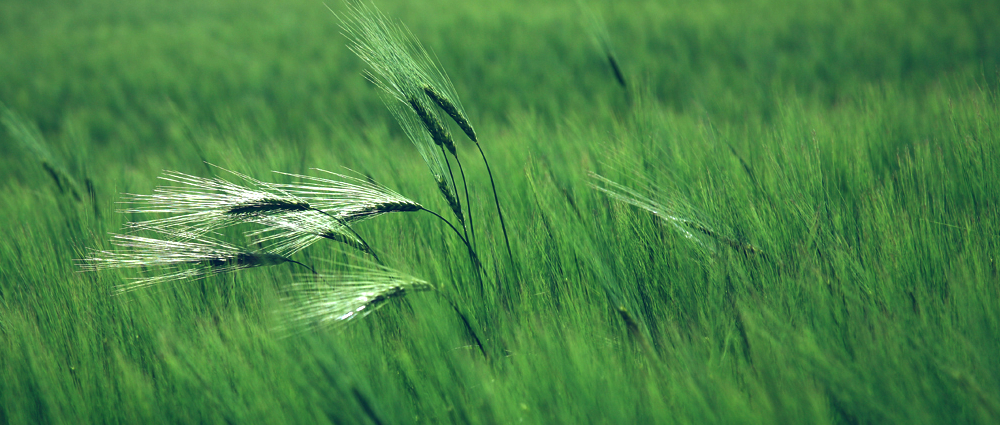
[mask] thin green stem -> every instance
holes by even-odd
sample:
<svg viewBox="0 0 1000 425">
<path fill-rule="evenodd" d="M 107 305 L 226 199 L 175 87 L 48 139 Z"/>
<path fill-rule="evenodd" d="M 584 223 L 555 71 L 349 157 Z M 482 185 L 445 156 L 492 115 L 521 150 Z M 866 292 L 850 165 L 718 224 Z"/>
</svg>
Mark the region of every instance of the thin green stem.
<svg viewBox="0 0 1000 425">
<path fill-rule="evenodd" d="M 471 322 L 465 314 L 461 310 L 456 302 L 449 296 L 442 292 L 438 292 L 441 298 L 443 298 L 453 309 L 462 321 L 463 324 L 467 332 L 472 338 L 483 355 L 485 359 L 489 360 L 489 356 L 478 334 L 472 326 Z"/>
<path fill-rule="evenodd" d="M 501 209 L 495 185 L 494 179 L 492 175 L 491 169 L 483 151 L 479 143 L 476 141 L 476 145 L 486 166 L 490 180 L 494 196 L 495 202 L 503 233 L 511 264 L 513 267 L 513 257 L 505 224 L 505 221 Z"/>
<path fill-rule="evenodd" d="M 449 225 L 460 239 L 467 247 L 469 251 L 471 259 L 478 270 L 481 268 L 481 264 L 476 253 L 468 241 L 456 227 L 449 221 L 445 218 L 439 214 L 435 212 L 425 208 L 421 208 L 422 210 L 427 212 L 433 215 Z"/>
<path fill-rule="evenodd" d="M 461 223 L 466 236 L 468 235 L 467 231 L 466 224 L 464 217 L 461 213 L 462 210 L 460 200 L 459 193 L 457 189 L 457 185 L 455 181 L 451 165 L 446 152 L 443 146 L 441 146 L 442 154 L 444 156 L 447 166 L 450 178 L 452 184 L 453 192 L 455 196 L 455 201 L 459 210 L 454 213 Z M 456 158 L 457 161 L 457 155 Z"/>
<path fill-rule="evenodd" d="M 474 229 L 474 223 L 467 181 L 464 171 L 464 169 L 456 153 L 454 157 L 459 168 L 463 183 L 466 200 L 466 213 L 469 227 L 470 241 L 474 249 L 477 248 L 476 235 Z"/>
<path fill-rule="evenodd" d="M 313 208 L 309 208 L 320 213 L 327 216 L 336 221 L 350 231 L 362 244 L 365 248 L 365 251 L 373 257 L 380 265 L 385 265 L 380 259 L 375 252 L 360 234 L 355 231 L 346 221 L 338 217 L 332 215 L 324 211 Z"/>
<path fill-rule="evenodd" d="M 312 267 L 297 261 L 287 258 L 285 258 L 285 260 L 291 263 L 298 265 L 311 271 L 314 275 L 315 275 L 319 273 Z"/>
</svg>

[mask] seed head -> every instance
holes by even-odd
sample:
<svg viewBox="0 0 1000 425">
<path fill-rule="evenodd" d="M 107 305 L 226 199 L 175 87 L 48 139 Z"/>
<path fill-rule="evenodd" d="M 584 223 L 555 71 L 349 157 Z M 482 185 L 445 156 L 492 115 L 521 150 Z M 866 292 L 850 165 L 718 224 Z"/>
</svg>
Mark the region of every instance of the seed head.
<svg viewBox="0 0 1000 425">
<path fill-rule="evenodd" d="M 345 222 L 352 222 L 366 219 L 387 213 L 416 211 L 422 209 L 421 205 L 370 179 L 363 179 L 318 169 L 314 169 L 335 177 L 331 179 L 293 174 L 279 173 L 300 179 L 302 183 L 274 185 L 285 192 L 308 203 L 312 208 L 322 211 Z"/>
<path fill-rule="evenodd" d="M 275 265 L 290 261 L 288 258 L 271 252 L 258 252 L 238 247 L 216 240 L 204 237 L 192 240 L 178 240 L 158 239 L 129 235 L 113 235 L 113 244 L 119 249 L 112 251 L 93 251 L 91 256 L 77 261 L 82 271 L 94 271 L 110 269 L 163 267 L 169 273 L 134 280 L 118 287 L 119 293 L 166 282 L 185 279 L 199 279 L 211 275 L 232 272 L 248 268 Z"/>
<path fill-rule="evenodd" d="M 445 197 L 451 208 L 460 222 L 464 223 L 464 218 L 462 212 L 461 206 L 457 198 L 451 188 L 447 183 L 443 181 L 439 181 L 438 184 L 439 189 Z"/>
<path fill-rule="evenodd" d="M 479 143 L 474 130 L 465 115 L 444 95 L 433 87 L 425 84 L 422 88 L 425 94 L 432 100 L 455 121 L 458 126 L 463 130 L 472 141 Z"/>
<path fill-rule="evenodd" d="M 291 286 L 291 293 L 287 300 L 293 307 L 288 312 L 289 324 L 298 324 L 310 326 L 325 326 L 341 324 L 366 315 L 393 299 L 402 297 L 407 293 L 435 289 L 432 285 L 425 281 L 388 268 L 375 265 L 351 266 L 346 272 L 338 274 L 322 274 L 308 277 L 312 280 L 304 283 L 296 283 Z"/>
<path fill-rule="evenodd" d="M 408 99 L 409 104 L 420 119 L 436 144 L 439 146 L 444 146 L 452 155 L 456 155 L 456 148 L 454 142 L 449 133 L 435 114 L 428 109 L 417 97 L 412 97 Z"/>
</svg>

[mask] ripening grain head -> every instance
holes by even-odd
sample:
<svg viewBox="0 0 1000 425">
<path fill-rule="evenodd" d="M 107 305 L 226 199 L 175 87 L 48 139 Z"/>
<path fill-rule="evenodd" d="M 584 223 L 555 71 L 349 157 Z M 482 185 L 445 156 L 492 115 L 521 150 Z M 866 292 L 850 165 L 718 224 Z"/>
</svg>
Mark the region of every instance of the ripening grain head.
<svg viewBox="0 0 1000 425">
<path fill-rule="evenodd" d="M 255 222 L 276 216 L 310 209 L 309 203 L 294 196 L 275 186 L 235 172 L 224 170 L 236 176 L 243 184 L 235 183 L 219 178 L 205 178 L 167 170 L 160 179 L 171 184 L 158 186 L 151 195 L 125 194 L 122 203 L 128 206 L 119 212 L 128 213 L 169 214 L 168 217 L 129 223 L 128 227 L 139 230 L 150 230 L 167 234 L 184 234 L 196 237 L 223 228 L 242 223 Z"/>
<path fill-rule="evenodd" d="M 377 9 L 358 2 L 346 1 L 347 12 L 340 16 L 342 29 L 349 42 L 350 49 L 372 69 L 364 74 L 371 81 L 397 101 L 409 105 L 419 116 L 436 141 L 455 153 L 454 143 L 444 128 L 436 112 L 425 103 L 425 99 L 429 99 L 451 117 L 474 142 L 478 140 L 464 110 L 456 90 L 447 75 L 416 38 L 406 27 L 390 20 Z"/>
<path fill-rule="evenodd" d="M 423 208 L 420 204 L 401 195 L 385 186 L 373 181 L 317 169 L 313 169 L 333 178 L 326 178 L 284 173 L 279 173 L 300 179 L 301 183 L 274 185 L 292 195 L 309 203 L 313 209 L 320 210 L 346 222 L 358 221 L 389 213 L 417 211 Z"/>
<path fill-rule="evenodd" d="M 679 233 L 685 238 L 693 242 L 699 247 L 711 252 L 715 251 L 714 231 L 706 224 L 692 218 L 682 217 L 684 210 L 690 210 L 677 200 L 665 202 L 659 202 L 637 191 L 592 172 L 590 174 L 592 180 L 589 186 L 599 191 L 618 201 L 638 207 L 649 212 L 670 224 Z"/>
<path fill-rule="evenodd" d="M 118 249 L 111 251 L 93 251 L 90 257 L 77 261 L 82 271 L 95 271 L 111 269 L 140 268 L 162 268 L 166 273 L 150 277 L 136 279 L 119 287 L 120 292 L 128 291 L 170 281 L 203 278 L 210 275 L 234 272 L 239 270 L 256 267 L 275 265 L 291 261 L 286 257 L 270 252 L 253 251 L 210 238 L 205 237 L 189 240 L 175 240 L 150 238 L 131 235 L 113 235 L 113 243 Z"/>
<path fill-rule="evenodd" d="M 288 326 L 298 326 L 317 327 L 338 325 L 366 315 L 393 299 L 401 297 L 410 292 L 423 291 L 435 289 L 430 283 L 389 268 L 372 264 L 362 266 L 351 266 L 344 273 L 307 276 L 308 282 L 296 283 L 292 285 L 287 300 L 290 307 L 287 312 Z"/>
</svg>

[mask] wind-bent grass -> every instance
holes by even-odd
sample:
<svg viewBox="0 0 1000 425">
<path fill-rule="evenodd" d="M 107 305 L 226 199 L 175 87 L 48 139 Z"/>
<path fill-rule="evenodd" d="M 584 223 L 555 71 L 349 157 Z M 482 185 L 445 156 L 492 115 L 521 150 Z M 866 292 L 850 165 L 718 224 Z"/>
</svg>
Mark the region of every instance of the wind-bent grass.
<svg viewBox="0 0 1000 425">
<path fill-rule="evenodd" d="M 350 43 L 349 48 L 373 69 L 364 73 L 367 79 L 377 85 L 385 94 L 384 101 L 407 133 L 428 132 L 430 140 L 441 149 L 446 149 L 458 162 L 457 150 L 453 139 L 434 109 L 432 109 L 422 87 L 430 82 L 431 69 L 438 69 L 417 39 L 403 27 L 392 22 L 377 9 L 362 4 L 347 1 L 346 5 L 348 12 L 340 17 L 342 27 Z M 438 184 L 457 218 L 466 231 L 466 216 L 469 212 L 463 213 L 457 193 L 457 186 L 447 158 L 442 155 L 439 159 L 443 160 L 451 190 L 443 190 L 442 180 L 438 178 Z M 423 127 L 412 127 L 411 120 L 390 99 L 408 106 Z M 422 136 L 413 141 L 418 147 L 426 142 Z M 427 163 L 434 173 L 436 164 Z M 464 184 L 468 200 L 468 183 Z M 426 161 L 428 157 L 421 151 Z M 440 75 L 439 70 L 432 73 Z"/>
<path fill-rule="evenodd" d="M 848 2 L 643 0 L 602 6 L 622 64 L 634 101 L 625 105 L 605 59 L 587 42 L 572 2 L 424 2 L 377 0 L 387 15 L 403 18 L 438 53 L 460 91 L 475 89 L 475 108 L 467 116 L 484 141 L 518 254 L 515 267 L 504 267 L 497 236 L 486 205 L 484 169 L 464 159 L 484 267 L 515 296 L 503 306 L 492 290 L 479 297 L 460 244 L 438 221 L 410 212 L 352 224 L 391 266 L 437 285 L 437 290 L 391 297 L 373 314 L 286 337 L 275 329 L 297 266 L 286 264 L 107 296 L 130 279 L 210 266 L 202 264 L 80 273 L 69 259 L 87 257 L 86 246 L 114 251 L 107 234 L 129 220 L 156 219 L 167 215 L 87 214 L 4 128 L 0 138 L 0 423 L 633 424 L 1000 424 L 1000 273 L 1000 119 L 996 72 L 1000 8 L 992 2 L 887 0 L 869 8 Z M 0 2 L 0 99 L 35 127 L 85 192 L 84 168 L 100 193 L 152 193 L 161 170 L 172 169 L 247 185 L 233 176 L 200 167 L 204 159 L 273 183 L 298 183 L 291 177 L 253 173 L 280 170 L 338 180 L 309 167 L 353 167 L 457 223 L 422 164 L 358 73 L 366 67 L 337 45 L 337 24 L 312 1 Z M 662 218 L 589 187 L 591 169 L 684 218 L 737 241 L 745 239 L 765 250 L 769 259 L 750 258 L 692 227 Z M 313 217 L 282 198 L 236 205 L 230 213 Z M 355 250 L 322 240 L 292 257 L 325 272 L 323 260 L 353 255 Z M 242 232 L 269 226 L 249 223 L 206 234 L 252 252 L 271 252 L 279 239 L 252 246 Z M 484 360 L 444 296 L 454 299 L 491 357 Z M 714 256 L 684 235 L 674 223 L 716 249 Z M 607 167 L 607 158 L 636 161 L 635 168 Z M 106 210 L 116 208 L 109 195 L 97 201 Z M 450 127 L 442 107 L 425 102 Z"/>
<path fill-rule="evenodd" d="M 324 211 L 346 222 L 355 222 L 372 218 L 389 213 L 419 211 L 423 206 L 376 182 L 319 169 L 314 170 L 334 176 L 339 180 L 279 172 L 281 174 L 300 179 L 303 183 L 287 184 L 275 184 L 274 187 L 281 189 L 291 195 L 308 202 L 312 208 Z"/>
<path fill-rule="evenodd" d="M 448 304 L 461 321 L 464 329 L 486 359 L 490 357 L 478 333 L 467 315 L 455 300 L 440 287 L 423 280 L 382 265 L 363 263 L 356 265 L 345 265 L 346 271 L 333 274 L 326 273 L 300 276 L 304 282 L 294 283 L 289 287 L 281 313 L 284 319 L 279 326 L 280 330 L 296 332 L 304 329 L 340 326 L 368 315 L 389 302 L 413 292 L 432 291 Z"/>
<path fill-rule="evenodd" d="M 174 240 L 158 239 L 128 235 L 113 235 L 113 244 L 122 249 L 111 251 L 93 251 L 91 256 L 78 261 L 79 268 L 84 271 L 98 271 L 112 269 L 162 268 L 175 271 L 146 278 L 139 278 L 118 287 L 118 292 L 125 292 L 167 282 L 179 280 L 194 280 L 217 274 L 230 273 L 250 268 L 276 265 L 288 262 L 312 269 L 298 262 L 281 255 L 266 251 L 262 252 L 245 249 L 221 241 L 203 237 L 185 240 Z"/>
<path fill-rule="evenodd" d="M 5 126 L 12 137 L 26 150 L 33 154 L 56 185 L 59 191 L 64 193 L 68 191 L 76 201 L 82 201 L 80 185 L 67 169 L 64 163 L 53 155 L 37 128 L 0 102 L 0 122 Z M 88 178 L 88 192 L 93 194 L 93 189 Z"/>
<path fill-rule="evenodd" d="M 332 211 L 336 218 L 346 223 L 363 220 L 387 213 L 425 211 L 435 216 L 451 227 L 469 250 L 471 260 L 476 266 L 480 264 L 478 256 L 470 242 L 453 224 L 440 215 L 376 182 L 317 169 L 319 171 L 334 175 L 341 180 L 336 180 L 286 173 L 279 173 L 307 181 L 306 183 L 286 184 L 279 184 L 275 186 L 298 198 L 307 201 L 316 208 L 322 211 Z M 299 246 L 307 240 L 303 237 L 296 237 L 297 234 L 310 235 L 322 234 L 322 228 L 314 225 L 318 221 L 308 220 L 300 225 L 294 220 L 287 224 L 282 223 L 254 234 L 258 235 L 270 232 L 266 240 L 281 239 L 287 234 L 289 246 Z M 454 197 L 454 193 L 443 188 L 446 197 Z M 319 220 L 318 224 L 322 227 L 323 221 Z M 289 229 L 283 233 L 282 228 Z"/>
<path fill-rule="evenodd" d="M 317 169 L 337 179 L 331 179 L 288 173 L 278 173 L 299 179 L 301 183 L 287 184 L 266 183 L 242 174 L 226 170 L 244 181 L 245 185 L 235 184 L 219 177 L 204 178 L 167 170 L 160 178 L 176 184 L 157 187 L 153 195 L 128 194 L 124 203 L 132 206 L 121 211 L 127 213 L 165 213 L 174 215 L 163 218 L 127 223 L 129 229 L 170 235 L 173 240 L 152 239 L 135 236 L 115 236 L 121 246 L 131 248 L 134 252 L 119 253 L 101 252 L 102 255 L 83 260 L 85 270 L 120 267 L 159 266 L 175 257 L 181 263 L 199 263 L 204 256 L 235 259 L 230 263 L 239 266 L 254 266 L 275 259 L 291 261 L 287 258 L 324 239 L 342 243 L 372 256 L 378 263 L 382 261 L 364 239 L 349 224 L 389 213 L 427 211 L 450 226 L 469 251 L 470 259 L 478 271 L 481 263 L 471 244 L 454 225 L 438 214 L 376 182 Z M 255 224 L 262 227 L 244 232 L 252 244 L 266 244 L 268 252 L 260 254 L 249 253 L 206 237 L 217 230 L 240 224 Z M 143 279 L 136 287 L 163 281 L 203 276 L 205 271 L 180 271 L 157 278 Z M 209 240 L 219 248 L 211 251 L 203 240 Z M 184 256 L 184 249 L 190 248 L 189 258 Z"/>
<path fill-rule="evenodd" d="M 178 233 L 200 235 L 237 224 L 259 221 L 284 214 L 312 210 L 311 206 L 306 202 L 291 195 L 272 185 L 235 172 L 224 170 L 244 181 L 245 185 L 235 184 L 219 177 L 205 178 L 169 170 L 164 172 L 160 179 L 174 184 L 157 186 L 153 194 L 124 194 L 121 203 L 127 205 L 119 212 L 133 214 L 170 214 L 170 217 L 140 221 L 127 224 L 133 229 L 158 231 L 164 233 Z"/>
<path fill-rule="evenodd" d="M 635 206 L 647 211 L 671 224 L 673 228 L 685 238 L 693 242 L 700 248 L 715 253 L 715 244 L 713 240 L 705 237 L 709 232 L 714 233 L 706 224 L 688 218 L 682 217 L 678 207 L 674 202 L 661 203 L 641 194 L 637 191 L 617 183 L 595 173 L 591 172 L 590 177 L 594 180 L 589 184 L 592 188 L 605 194 L 618 201 Z"/>
<path fill-rule="evenodd" d="M 373 256 L 377 261 L 381 261 L 375 252 L 359 234 L 345 222 L 319 210 L 306 211 L 284 214 L 267 218 L 257 223 L 265 225 L 258 229 L 252 230 L 245 233 L 248 238 L 256 243 L 266 243 L 273 252 L 288 256 L 295 254 L 324 239 L 338 242 Z"/>
<path fill-rule="evenodd" d="M 595 45 L 606 58 L 616 80 L 623 89 L 628 90 L 628 85 L 623 72 L 621 68 L 612 44 L 610 35 L 605 22 L 601 15 L 590 6 L 585 4 L 584 0 L 577 0 L 578 5 L 585 16 L 585 27 Z"/>
<path fill-rule="evenodd" d="M 248 237 L 260 239 L 256 242 L 279 241 L 280 245 L 274 249 L 286 255 L 291 255 L 322 239 L 338 241 L 374 255 L 373 251 L 359 234 L 351 228 L 350 223 L 388 213 L 421 210 L 422 206 L 379 184 L 339 174 L 326 172 L 341 179 L 336 180 L 282 173 L 309 182 L 302 184 L 278 184 L 266 183 L 238 173 L 230 172 L 244 181 L 245 185 L 234 184 L 221 178 L 202 178 L 168 170 L 161 179 L 177 184 L 158 187 L 152 195 L 128 194 L 124 202 L 132 206 L 121 211 L 127 213 L 160 213 L 175 214 L 169 217 L 129 223 L 129 227 L 135 230 L 148 230 L 185 237 L 196 237 L 230 226 L 247 223 L 263 225 L 264 229 L 247 232 Z"/>
<path fill-rule="evenodd" d="M 434 141 L 422 125 L 412 109 L 405 108 L 402 103 L 392 100 L 391 96 L 385 95 L 383 99 L 385 104 L 401 127 L 409 140 L 417 149 L 426 164 L 434 179 L 439 190 L 456 216 L 462 222 L 462 209 L 459 201 L 455 182 L 447 164 L 447 159 L 442 150 Z"/>
<path fill-rule="evenodd" d="M 673 228 L 685 238 L 693 242 L 700 248 L 712 253 L 716 252 L 715 243 L 720 242 L 748 254 L 763 254 L 761 250 L 755 246 L 724 235 L 698 219 L 683 217 L 692 208 L 680 199 L 673 199 L 665 201 L 657 201 L 637 191 L 592 172 L 588 173 L 592 179 L 590 186 L 594 189 L 606 194 L 614 199 L 643 209 L 671 224 Z"/>
<path fill-rule="evenodd" d="M 449 115 L 476 145 L 487 169 L 509 259 L 513 264 L 513 256 L 503 214 L 496 190 L 496 185 L 488 162 L 454 86 L 444 71 L 408 29 L 392 22 L 377 9 L 367 7 L 359 2 L 345 1 L 348 12 L 340 17 L 345 36 L 350 40 L 349 48 L 373 69 L 365 72 L 366 77 L 396 101 L 409 106 L 415 114 L 434 143 L 450 152 L 458 164 L 463 181 L 467 207 L 466 212 L 474 244 L 475 236 L 468 186 L 454 141 L 436 113 L 427 104 L 428 99 Z M 459 201 L 441 189 L 464 227 L 465 223 Z M 404 129 L 413 125 L 395 107 L 389 106 Z M 451 176 L 450 166 L 446 157 L 445 163 Z M 407 130 L 408 136 L 416 131 Z M 439 187 L 444 187 L 439 179 Z"/>
<path fill-rule="evenodd" d="M 302 275 L 299 279 L 308 279 L 308 282 L 293 283 L 289 290 L 290 294 L 286 299 L 289 308 L 287 313 L 289 322 L 282 327 L 320 327 L 337 325 L 366 316 L 394 298 L 399 298 L 410 292 L 434 290 L 436 288 L 428 282 L 383 266 L 370 265 L 349 266 L 347 271 L 335 274 Z"/>
</svg>

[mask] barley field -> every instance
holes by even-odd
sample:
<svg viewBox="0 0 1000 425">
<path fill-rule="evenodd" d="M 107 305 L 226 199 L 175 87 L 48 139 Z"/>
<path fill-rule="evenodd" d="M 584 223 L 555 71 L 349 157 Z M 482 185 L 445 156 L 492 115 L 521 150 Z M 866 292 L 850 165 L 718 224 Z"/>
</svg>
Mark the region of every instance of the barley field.
<svg viewBox="0 0 1000 425">
<path fill-rule="evenodd" d="M 1000 419 L 1000 3 L 965 0 L 806 1 L 766 0 L 350 1 L 0 1 L 0 413 L 2 423 L 662 424 L 990 424 Z"/>
</svg>

